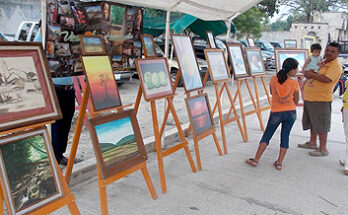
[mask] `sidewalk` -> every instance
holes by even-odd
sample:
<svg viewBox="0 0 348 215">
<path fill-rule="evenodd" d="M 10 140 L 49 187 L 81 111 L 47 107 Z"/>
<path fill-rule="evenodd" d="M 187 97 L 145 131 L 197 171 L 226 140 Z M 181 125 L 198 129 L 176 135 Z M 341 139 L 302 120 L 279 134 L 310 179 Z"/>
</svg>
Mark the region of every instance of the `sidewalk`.
<svg viewBox="0 0 348 215">
<path fill-rule="evenodd" d="M 225 127 L 227 136 L 228 154 L 222 156 L 218 156 L 212 137 L 208 137 L 200 142 L 200 148 L 203 170 L 192 174 L 183 149 L 166 158 L 164 162 L 167 184 L 167 194 L 161 194 L 157 162 L 154 152 L 150 154 L 147 162 L 149 171 L 158 195 L 158 200 L 152 200 L 140 171 L 112 184 L 107 187 L 109 214 L 199 214 L 307 214 L 348 214 L 348 176 L 343 175 L 343 167 L 339 166 L 338 160 L 345 150 L 344 136 L 340 114 L 341 100 L 335 99 L 332 106 L 332 125 L 328 140 L 329 156 L 320 158 L 310 157 L 307 150 L 297 148 L 296 144 L 306 142 L 310 133 L 302 131 L 301 124 L 302 108 L 298 108 L 297 114 L 298 118 L 294 126 L 290 141 L 290 148 L 284 162 L 282 171 L 275 170 L 271 163 L 278 157 L 280 131 L 278 129 L 257 168 L 253 168 L 244 163 L 247 158 L 253 157 L 262 134 L 256 115 L 249 116 L 247 120 L 248 126 L 249 142 L 243 144 L 235 122 Z M 77 200 L 77 204 L 82 214 L 91 215 L 100 214 L 98 183 L 96 177 L 71 188 Z M 52 214 L 69 214 L 66 206 Z M 189 138 L 191 152 L 196 164 L 192 138 Z M 267 111 L 262 113 L 265 126 L 268 116 Z M 222 148 L 220 129 L 217 126 L 217 134 Z"/>
</svg>

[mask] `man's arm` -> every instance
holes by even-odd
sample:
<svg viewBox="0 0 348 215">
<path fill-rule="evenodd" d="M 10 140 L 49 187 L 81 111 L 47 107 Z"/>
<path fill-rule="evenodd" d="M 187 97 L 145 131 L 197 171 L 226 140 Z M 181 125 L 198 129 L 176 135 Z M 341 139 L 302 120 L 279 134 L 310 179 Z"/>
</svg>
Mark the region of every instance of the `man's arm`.
<svg viewBox="0 0 348 215">
<path fill-rule="evenodd" d="M 310 70 L 306 72 L 305 72 L 304 76 L 308 79 L 312 79 L 311 78 L 319 81 L 320 82 L 326 83 L 330 83 L 332 80 L 326 76 L 321 74 L 318 74 Z"/>
</svg>

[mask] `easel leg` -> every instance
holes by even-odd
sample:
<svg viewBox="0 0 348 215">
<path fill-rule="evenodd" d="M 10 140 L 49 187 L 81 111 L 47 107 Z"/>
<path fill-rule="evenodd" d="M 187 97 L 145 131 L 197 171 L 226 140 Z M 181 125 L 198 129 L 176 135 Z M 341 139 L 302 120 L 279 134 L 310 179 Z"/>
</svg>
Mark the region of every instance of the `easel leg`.
<svg viewBox="0 0 348 215">
<path fill-rule="evenodd" d="M 76 126 L 72 143 L 72 145 L 68 161 L 67 168 L 65 174 L 65 179 L 67 182 L 67 184 L 69 184 L 73 166 L 74 164 L 75 159 L 79 141 L 81 134 L 83 124 L 87 106 L 88 101 L 89 97 L 89 89 L 87 84 L 86 83 L 84 90 L 83 96 L 82 103 L 80 106 L 80 109 Z"/>
<path fill-rule="evenodd" d="M 143 88 L 139 87 L 136 99 L 134 106 L 134 109 L 136 116 L 140 105 L 140 104 L 142 93 L 142 89 Z"/>
<path fill-rule="evenodd" d="M 153 184 L 145 164 L 145 167 L 141 168 L 142 173 L 145 180 L 148 188 L 153 199 L 157 199 L 157 194 L 156 192 Z"/>
<path fill-rule="evenodd" d="M 237 85 L 237 90 L 239 101 L 241 114 L 242 120 L 244 131 L 244 137 L 246 143 L 248 140 L 248 134 L 247 130 L 246 119 L 244 109 L 243 100 L 241 94 L 241 82 L 238 80 L 236 81 Z"/>
<path fill-rule="evenodd" d="M 100 176 L 100 172 L 98 167 L 97 166 L 98 178 L 99 192 L 100 198 L 101 214 L 104 215 L 108 215 L 107 197 L 106 186 L 104 185 Z"/>
<path fill-rule="evenodd" d="M 194 139 L 194 145 L 196 157 L 198 170 L 201 171 L 202 167 L 201 166 L 201 162 L 199 149 L 198 142 L 195 137 Z"/>
<path fill-rule="evenodd" d="M 0 189 L 0 215 L 3 215 L 4 214 L 4 210 L 3 203 L 4 205 L 4 200 L 1 188 Z"/>
<path fill-rule="evenodd" d="M 223 144 L 224 154 L 228 154 L 227 153 L 226 139 L 225 134 L 224 125 L 222 111 L 221 103 L 219 93 L 218 85 L 216 84 L 214 84 L 216 94 L 217 98 L 217 103 L 219 115 L 220 126 L 222 137 Z"/>
<path fill-rule="evenodd" d="M 267 98 L 270 105 L 271 105 L 271 99 L 270 94 L 267 88 L 267 86 L 265 82 L 264 77 L 261 77 L 261 79 L 264 89 L 266 93 Z"/>
<path fill-rule="evenodd" d="M 257 116 L 259 120 L 261 130 L 264 131 L 264 128 L 262 120 L 260 111 L 258 105 L 256 104 L 253 96 L 252 93 L 248 80 L 245 80 L 246 85 L 248 89 L 249 94 L 251 99 L 256 112 Z M 258 96 L 257 94 L 256 96 Z"/>
<path fill-rule="evenodd" d="M 72 215 L 80 215 L 80 212 L 77 206 L 75 201 L 71 202 L 68 204 L 68 206 L 69 210 L 71 214 Z"/>
<path fill-rule="evenodd" d="M 218 139 L 215 132 L 215 130 L 212 134 L 216 147 L 218 152 L 219 156 L 222 156 L 222 152 L 220 146 L 218 142 Z"/>
</svg>

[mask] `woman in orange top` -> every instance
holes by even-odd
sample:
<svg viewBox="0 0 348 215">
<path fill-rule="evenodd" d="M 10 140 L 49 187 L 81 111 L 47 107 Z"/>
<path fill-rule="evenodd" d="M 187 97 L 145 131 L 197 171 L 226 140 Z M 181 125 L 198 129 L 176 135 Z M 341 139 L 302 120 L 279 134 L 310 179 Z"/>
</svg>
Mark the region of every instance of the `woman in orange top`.
<svg viewBox="0 0 348 215">
<path fill-rule="evenodd" d="M 298 104 L 299 96 L 299 87 L 297 82 L 289 77 L 296 77 L 298 66 L 298 61 L 292 58 L 288 58 L 283 62 L 282 69 L 276 74 L 278 75 L 271 78 L 270 85 L 272 96 L 272 101 L 270 117 L 269 118 L 266 129 L 260 141 L 258 149 L 256 153 L 255 158 L 251 158 L 245 161 L 251 166 L 256 167 L 258 164 L 258 162 L 267 146 L 274 133 L 280 124 L 282 124 L 281 137 L 280 150 L 278 159 L 273 164 L 277 170 L 281 170 L 283 160 L 285 156 L 286 152 L 289 147 L 289 138 L 290 132 L 296 119 L 296 105 Z"/>
</svg>

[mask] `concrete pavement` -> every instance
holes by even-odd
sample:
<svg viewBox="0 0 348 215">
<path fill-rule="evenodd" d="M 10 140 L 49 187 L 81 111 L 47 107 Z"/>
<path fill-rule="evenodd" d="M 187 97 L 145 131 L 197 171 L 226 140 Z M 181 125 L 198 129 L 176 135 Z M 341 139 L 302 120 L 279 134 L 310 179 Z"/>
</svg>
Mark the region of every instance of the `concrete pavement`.
<svg viewBox="0 0 348 215">
<path fill-rule="evenodd" d="M 269 146 L 261 159 L 258 167 L 253 168 L 244 163 L 247 158 L 253 157 L 258 145 L 258 142 L 262 135 L 256 115 L 247 117 L 249 142 L 243 144 L 235 122 L 225 127 L 227 135 L 228 155 L 218 156 L 212 137 L 208 137 L 200 142 L 200 148 L 203 170 L 192 174 L 183 149 L 166 158 L 164 162 L 167 184 L 167 194 L 161 193 L 157 162 L 154 152 L 150 154 L 147 162 L 149 171 L 158 195 L 158 200 L 152 200 L 140 171 L 112 184 L 107 187 L 109 214 L 202 214 L 322 214 L 348 214 L 348 176 L 343 175 L 343 168 L 337 163 L 345 149 L 344 136 L 340 114 L 341 100 L 337 99 L 333 102 L 332 126 L 328 139 L 328 148 L 330 153 L 328 157 L 310 157 L 307 150 L 296 148 L 297 143 L 303 143 L 308 140 L 309 132 L 303 132 L 301 124 L 302 108 L 297 109 L 297 120 L 292 131 L 290 141 L 290 147 L 283 164 L 283 171 L 278 171 L 272 166 L 272 162 L 277 159 L 279 147 L 280 128 L 275 134 Z M 71 188 L 77 200 L 77 204 L 82 214 L 90 215 L 100 214 L 98 183 L 96 177 Z M 196 164 L 192 138 L 189 138 L 191 152 Z M 69 214 L 66 207 L 55 212 L 54 214 Z M 262 113 L 265 126 L 268 118 L 268 111 Z M 222 148 L 220 128 L 216 126 L 217 134 Z"/>
</svg>

